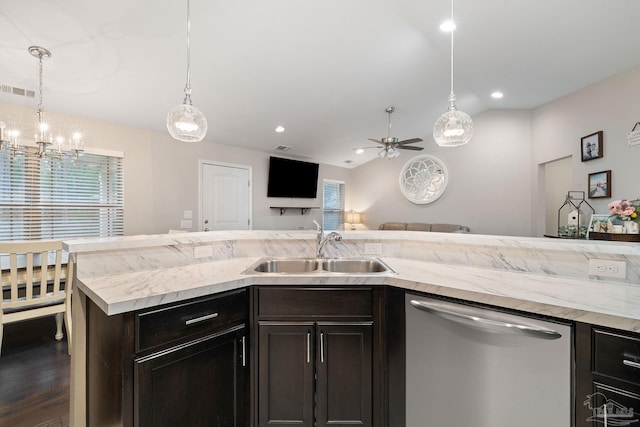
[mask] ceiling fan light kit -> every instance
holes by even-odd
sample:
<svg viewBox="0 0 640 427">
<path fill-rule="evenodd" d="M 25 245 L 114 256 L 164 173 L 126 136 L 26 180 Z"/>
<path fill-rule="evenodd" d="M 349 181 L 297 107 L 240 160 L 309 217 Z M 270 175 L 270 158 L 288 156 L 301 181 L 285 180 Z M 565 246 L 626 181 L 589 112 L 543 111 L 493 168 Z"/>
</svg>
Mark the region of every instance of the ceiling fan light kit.
<svg viewBox="0 0 640 427">
<path fill-rule="evenodd" d="M 168 131 L 173 138 L 179 141 L 188 142 L 198 142 L 203 140 L 207 131 L 207 120 L 203 113 L 197 108 L 192 105 L 191 96 L 191 80 L 190 53 L 190 1 L 187 0 L 187 80 L 184 91 L 185 95 L 183 103 L 175 107 L 168 113 L 166 122 Z"/>
<path fill-rule="evenodd" d="M 451 30 L 451 48 L 450 63 L 451 63 L 449 104 L 448 111 L 441 115 L 434 124 L 433 133 L 434 139 L 438 145 L 445 147 L 457 146 L 467 144 L 470 140 L 473 134 L 473 122 L 470 116 L 463 112 L 458 110 L 455 103 L 456 99 L 454 92 L 454 45 L 453 36 L 455 25 Z M 451 22 L 454 23 L 453 0 L 451 0 Z"/>
</svg>

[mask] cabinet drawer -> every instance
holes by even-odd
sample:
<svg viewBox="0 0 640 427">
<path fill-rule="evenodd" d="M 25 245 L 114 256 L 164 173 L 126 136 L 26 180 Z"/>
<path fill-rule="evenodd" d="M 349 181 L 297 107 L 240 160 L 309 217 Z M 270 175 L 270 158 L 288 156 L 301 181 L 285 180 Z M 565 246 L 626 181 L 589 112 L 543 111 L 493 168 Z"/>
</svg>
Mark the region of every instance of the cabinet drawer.
<svg viewBox="0 0 640 427">
<path fill-rule="evenodd" d="M 592 426 L 600 426 L 604 425 L 605 411 L 609 426 L 624 426 L 637 425 L 640 420 L 640 413 L 634 409 L 640 407 L 640 395 L 598 383 L 594 383 L 593 389 L 594 393 L 588 396 L 584 403 L 585 407 L 591 411 L 591 416 L 585 421 L 592 421 Z"/>
<path fill-rule="evenodd" d="M 373 296 L 371 288 L 346 288 L 342 289 L 332 288 L 309 288 L 261 287 L 258 290 L 258 318 L 298 318 L 302 317 L 307 318 L 355 317 L 366 318 L 373 316 Z"/>
<path fill-rule="evenodd" d="M 640 339 L 628 336 L 624 336 L 600 330 L 594 330 L 594 371 L 599 374 L 611 377 L 624 381 L 636 384 L 640 384 Z"/>
<path fill-rule="evenodd" d="M 246 321 L 248 308 L 246 290 L 242 290 L 206 298 L 200 298 L 182 303 L 174 304 L 141 312 L 136 315 L 136 351 L 138 352 L 162 345 L 168 345 L 187 340 L 202 334 L 224 329 L 232 325 Z"/>
</svg>

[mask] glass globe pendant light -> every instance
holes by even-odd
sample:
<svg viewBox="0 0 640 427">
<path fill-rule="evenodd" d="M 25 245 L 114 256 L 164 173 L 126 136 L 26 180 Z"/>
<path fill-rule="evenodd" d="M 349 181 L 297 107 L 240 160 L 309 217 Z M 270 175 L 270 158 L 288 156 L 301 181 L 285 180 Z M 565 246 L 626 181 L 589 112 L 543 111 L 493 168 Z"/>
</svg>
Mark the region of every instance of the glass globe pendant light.
<svg viewBox="0 0 640 427">
<path fill-rule="evenodd" d="M 451 0 L 451 22 L 452 26 L 451 31 L 451 82 L 448 111 L 439 117 L 434 125 L 433 132 L 434 139 L 439 146 L 449 147 L 462 145 L 469 142 L 473 133 L 473 123 L 471 117 L 467 114 L 457 109 L 456 104 L 456 97 L 454 93 L 454 47 L 453 34 L 455 29 L 453 17 L 453 0 Z"/>
<path fill-rule="evenodd" d="M 192 105 L 191 96 L 191 91 L 190 42 L 190 1 L 187 0 L 187 80 L 184 91 L 185 95 L 183 103 L 175 107 L 168 113 L 166 122 L 168 131 L 173 138 L 179 141 L 188 142 L 197 142 L 202 141 L 206 134 L 207 130 L 207 120 L 203 113 L 197 108 Z"/>
</svg>

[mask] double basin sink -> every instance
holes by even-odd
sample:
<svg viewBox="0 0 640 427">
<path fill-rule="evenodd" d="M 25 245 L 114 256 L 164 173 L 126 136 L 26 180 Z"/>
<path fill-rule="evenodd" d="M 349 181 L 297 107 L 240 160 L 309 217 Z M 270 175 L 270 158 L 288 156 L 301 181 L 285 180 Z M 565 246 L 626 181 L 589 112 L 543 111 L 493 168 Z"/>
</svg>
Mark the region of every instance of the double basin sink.
<svg viewBox="0 0 640 427">
<path fill-rule="evenodd" d="M 392 269 L 379 259 L 375 258 L 263 258 L 244 271 L 245 274 L 268 273 L 291 274 L 326 274 L 330 273 L 347 274 L 386 275 L 396 274 Z"/>
</svg>

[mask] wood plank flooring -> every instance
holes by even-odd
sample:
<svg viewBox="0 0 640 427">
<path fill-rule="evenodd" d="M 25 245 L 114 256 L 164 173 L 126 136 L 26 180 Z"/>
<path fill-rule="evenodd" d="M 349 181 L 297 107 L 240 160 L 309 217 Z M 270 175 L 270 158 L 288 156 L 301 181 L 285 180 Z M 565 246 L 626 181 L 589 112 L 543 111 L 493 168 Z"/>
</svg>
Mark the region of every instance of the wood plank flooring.
<svg viewBox="0 0 640 427">
<path fill-rule="evenodd" d="M 67 353 L 67 345 L 66 338 L 59 342 L 54 340 L 55 328 L 55 320 L 52 316 L 5 325 L 0 358 L 0 427 L 69 427 L 69 411 L 70 357 Z"/>
</svg>

